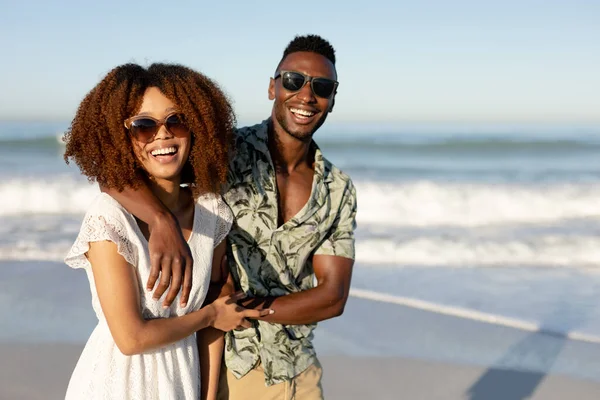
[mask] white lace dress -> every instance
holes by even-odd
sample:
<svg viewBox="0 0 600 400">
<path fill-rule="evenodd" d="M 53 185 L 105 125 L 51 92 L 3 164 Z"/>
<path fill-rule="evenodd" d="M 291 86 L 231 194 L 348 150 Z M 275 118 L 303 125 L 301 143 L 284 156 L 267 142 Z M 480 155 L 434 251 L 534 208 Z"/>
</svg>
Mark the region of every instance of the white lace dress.
<svg viewBox="0 0 600 400">
<path fill-rule="evenodd" d="M 115 200 L 106 194 L 100 194 L 94 201 L 85 217 L 77 239 L 64 260 L 71 268 L 84 268 L 90 283 L 93 308 L 99 320 L 81 355 L 70 380 L 66 395 L 67 400 L 113 399 L 118 400 L 184 399 L 197 400 L 200 395 L 200 369 L 195 334 L 163 348 L 137 355 L 124 356 L 115 344 L 100 305 L 90 264 L 85 256 L 91 242 L 109 240 L 118 245 L 118 251 L 129 263 L 137 268 L 141 301 L 141 310 L 144 318 L 165 318 L 184 315 L 200 308 L 206 295 L 210 280 L 213 248 L 224 239 L 230 229 L 233 217 L 229 208 L 219 196 L 207 195 L 201 197 L 196 201 L 192 233 L 188 241 L 194 260 L 193 283 L 187 307 L 179 307 L 179 295 L 169 309 L 162 309 L 162 302 L 153 300 L 152 293 L 144 290 L 150 271 L 148 243 L 133 217 Z"/>
</svg>

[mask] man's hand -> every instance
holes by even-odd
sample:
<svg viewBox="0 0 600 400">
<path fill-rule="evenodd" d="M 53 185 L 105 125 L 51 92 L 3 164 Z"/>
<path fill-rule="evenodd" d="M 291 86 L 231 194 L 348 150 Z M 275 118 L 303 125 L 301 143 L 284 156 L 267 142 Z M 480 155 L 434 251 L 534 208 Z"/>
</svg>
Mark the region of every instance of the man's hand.
<svg viewBox="0 0 600 400">
<path fill-rule="evenodd" d="M 153 297 L 157 300 L 161 298 L 165 291 L 170 287 L 162 306 L 169 307 L 182 287 L 182 293 L 180 303 L 182 307 L 187 304 L 192 284 L 192 259 L 191 252 L 184 238 L 176 218 L 154 194 L 150 189 L 143 175 L 138 178 L 146 183 L 136 188 L 127 187 L 120 191 L 100 185 L 100 189 L 115 199 L 129 212 L 142 221 L 148 224 L 149 234 L 149 249 L 151 265 L 151 270 L 147 285 L 147 290 L 152 292 L 160 275 L 160 282 L 154 293 Z"/>
<path fill-rule="evenodd" d="M 248 319 L 255 319 L 271 315 L 275 312 L 270 309 L 255 310 L 253 309 L 245 309 L 236 303 L 246 297 L 245 293 L 240 291 L 230 295 L 222 297 L 216 300 L 208 306 L 212 311 L 214 316 L 211 325 L 215 328 L 225 332 L 235 329 L 250 328 L 252 325 Z"/>
<path fill-rule="evenodd" d="M 163 307 L 169 307 L 181 288 L 182 292 L 180 303 L 182 307 L 187 304 L 192 285 L 192 266 L 193 262 L 191 252 L 188 245 L 184 239 L 177 220 L 168 212 L 159 216 L 149 226 L 150 235 L 149 240 L 149 249 L 151 264 L 151 270 L 147 285 L 147 290 L 152 292 L 160 274 L 160 281 L 154 292 L 153 298 L 159 300 L 167 289 L 169 290 L 163 302 Z"/>
</svg>

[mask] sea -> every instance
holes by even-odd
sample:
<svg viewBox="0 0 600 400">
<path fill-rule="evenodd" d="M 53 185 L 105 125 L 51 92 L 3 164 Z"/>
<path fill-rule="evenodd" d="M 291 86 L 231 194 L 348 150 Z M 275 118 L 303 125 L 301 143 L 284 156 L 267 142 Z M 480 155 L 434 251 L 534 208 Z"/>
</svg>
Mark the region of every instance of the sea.
<svg viewBox="0 0 600 400">
<path fill-rule="evenodd" d="M 365 124 L 326 124 L 314 137 L 327 158 L 352 177 L 358 196 L 356 255 L 350 300 L 342 317 L 322 324 L 317 330 L 316 343 L 325 352 L 364 356 L 400 356 L 478 364 L 497 362 L 508 367 L 552 371 L 592 379 L 600 379 L 600 368 L 590 354 L 600 354 L 600 135 L 600 124 Z M 77 167 L 63 161 L 65 122 L 0 122 L 0 275 L 0 322 L 0 342 L 84 343 L 95 324 L 85 274 L 68 269 L 62 260 L 77 234 L 85 210 L 100 190 L 79 173 Z M 528 345 L 567 340 L 579 343 L 576 350 L 554 346 L 549 357 L 547 348 L 532 359 Z M 506 330 L 506 335 L 488 334 L 484 334 L 489 324 Z M 459 343 L 460 337 L 468 337 L 471 343 Z"/>
</svg>

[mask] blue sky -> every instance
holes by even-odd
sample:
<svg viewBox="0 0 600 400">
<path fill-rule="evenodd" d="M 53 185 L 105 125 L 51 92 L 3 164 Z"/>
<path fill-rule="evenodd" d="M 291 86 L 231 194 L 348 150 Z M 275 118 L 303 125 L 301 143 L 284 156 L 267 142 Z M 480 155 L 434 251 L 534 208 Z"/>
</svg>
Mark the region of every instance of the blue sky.
<svg viewBox="0 0 600 400">
<path fill-rule="evenodd" d="M 270 113 L 271 104 L 267 98 L 268 82 L 285 46 L 296 34 L 317 33 L 330 40 L 337 51 L 340 87 L 332 120 L 340 123 L 367 122 L 487 122 L 600 123 L 600 1 L 557 0 L 451 1 L 325 1 L 321 2 L 213 1 L 54 1 L 0 0 L 0 119 L 70 119 L 82 98 L 113 66 L 127 62 L 146 64 L 156 61 L 178 62 L 199 70 L 218 81 L 231 97 L 241 122 L 260 120 Z"/>
</svg>

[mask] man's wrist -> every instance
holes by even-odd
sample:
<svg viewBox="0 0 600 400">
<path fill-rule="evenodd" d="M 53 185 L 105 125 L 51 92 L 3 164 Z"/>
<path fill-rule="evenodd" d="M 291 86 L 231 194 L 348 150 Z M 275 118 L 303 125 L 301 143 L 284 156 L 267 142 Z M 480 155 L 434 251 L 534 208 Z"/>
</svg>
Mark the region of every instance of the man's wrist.
<svg viewBox="0 0 600 400">
<path fill-rule="evenodd" d="M 151 233 L 153 229 L 160 226 L 165 226 L 178 227 L 178 222 L 174 215 L 170 212 L 166 210 L 160 210 L 155 213 L 153 218 L 148 224 L 148 228 Z"/>
<path fill-rule="evenodd" d="M 270 308 L 275 298 L 273 297 L 249 297 L 242 300 L 238 301 L 238 303 L 245 308 L 259 310 L 259 311 Z"/>
</svg>

